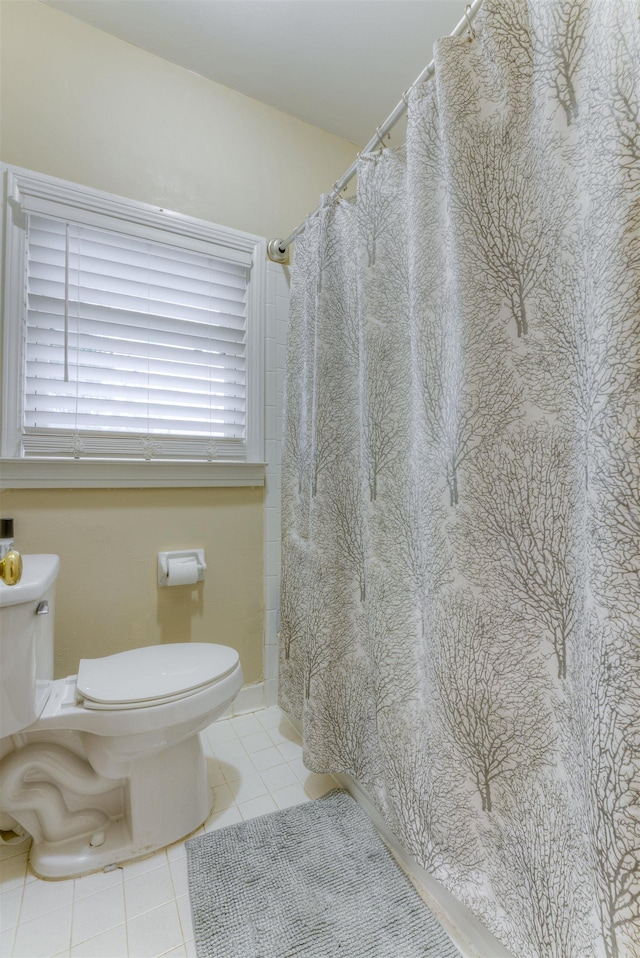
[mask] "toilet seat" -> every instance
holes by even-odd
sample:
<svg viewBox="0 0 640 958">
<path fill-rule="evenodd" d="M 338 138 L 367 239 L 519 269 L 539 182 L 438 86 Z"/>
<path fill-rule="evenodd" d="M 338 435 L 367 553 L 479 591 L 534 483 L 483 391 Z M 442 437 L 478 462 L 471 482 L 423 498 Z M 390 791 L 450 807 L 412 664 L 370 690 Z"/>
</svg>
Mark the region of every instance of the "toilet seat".
<svg viewBox="0 0 640 958">
<path fill-rule="evenodd" d="M 80 660 L 77 681 L 77 692 L 83 699 L 83 706 L 88 709 L 105 710 L 144 708 L 163 704 L 187 697 L 225 678 L 238 666 L 239 657 L 236 651 L 225 646 L 206 643 L 179 643 L 130 650 L 101 658 Z"/>
</svg>

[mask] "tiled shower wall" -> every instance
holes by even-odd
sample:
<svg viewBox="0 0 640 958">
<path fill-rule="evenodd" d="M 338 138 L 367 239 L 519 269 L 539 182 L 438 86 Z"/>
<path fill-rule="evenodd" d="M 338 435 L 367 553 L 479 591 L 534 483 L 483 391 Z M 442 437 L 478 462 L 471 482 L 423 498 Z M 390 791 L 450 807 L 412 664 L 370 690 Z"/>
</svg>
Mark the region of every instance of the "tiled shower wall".
<svg viewBox="0 0 640 958">
<path fill-rule="evenodd" d="M 264 533 L 265 616 L 264 637 L 264 700 L 267 707 L 277 705 L 278 649 L 281 535 L 280 526 L 280 473 L 283 399 L 289 302 L 289 267 L 269 262 L 267 266 L 265 350 L 265 454 L 267 463 L 265 484 Z"/>
</svg>

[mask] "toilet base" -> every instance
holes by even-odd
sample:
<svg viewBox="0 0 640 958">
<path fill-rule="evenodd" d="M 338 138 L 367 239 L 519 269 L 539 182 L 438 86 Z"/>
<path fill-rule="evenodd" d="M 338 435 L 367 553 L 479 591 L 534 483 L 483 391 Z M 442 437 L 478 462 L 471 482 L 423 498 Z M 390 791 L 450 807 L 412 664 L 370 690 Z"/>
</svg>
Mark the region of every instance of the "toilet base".
<svg viewBox="0 0 640 958">
<path fill-rule="evenodd" d="M 136 759 L 125 779 L 123 815 L 110 819 L 96 831 L 54 842 L 43 840 L 32 844 L 30 856 L 31 867 L 39 877 L 53 880 L 76 877 L 148 855 L 189 835 L 205 821 L 211 809 L 212 801 L 207 782 L 206 766 L 199 735 L 195 734 L 184 741 L 152 755 Z"/>
</svg>

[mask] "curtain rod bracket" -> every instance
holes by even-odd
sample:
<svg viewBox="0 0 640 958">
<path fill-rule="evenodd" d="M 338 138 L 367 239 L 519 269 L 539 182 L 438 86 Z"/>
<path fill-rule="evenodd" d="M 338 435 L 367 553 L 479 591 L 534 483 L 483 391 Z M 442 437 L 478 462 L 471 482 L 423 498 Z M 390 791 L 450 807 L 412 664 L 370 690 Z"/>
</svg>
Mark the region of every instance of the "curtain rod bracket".
<svg viewBox="0 0 640 958">
<path fill-rule="evenodd" d="M 284 241 L 281 239 L 271 239 L 267 245 L 267 255 L 270 260 L 276 263 L 283 264 L 289 264 L 289 256 L 288 247 L 284 245 Z"/>
</svg>

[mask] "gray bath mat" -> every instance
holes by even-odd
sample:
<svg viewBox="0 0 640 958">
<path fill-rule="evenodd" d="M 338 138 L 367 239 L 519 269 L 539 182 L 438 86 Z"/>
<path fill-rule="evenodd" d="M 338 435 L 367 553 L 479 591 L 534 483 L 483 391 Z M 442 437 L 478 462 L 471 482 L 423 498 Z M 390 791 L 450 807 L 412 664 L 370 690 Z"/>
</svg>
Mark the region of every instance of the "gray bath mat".
<svg viewBox="0 0 640 958">
<path fill-rule="evenodd" d="M 347 792 L 336 790 L 323 798 L 208 833 L 187 841 L 188 877 L 198 958 L 402 958 L 460 958 L 459 952 L 426 907 L 377 834 L 367 816 Z"/>
</svg>

